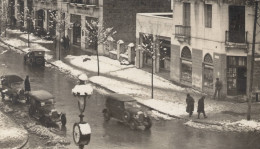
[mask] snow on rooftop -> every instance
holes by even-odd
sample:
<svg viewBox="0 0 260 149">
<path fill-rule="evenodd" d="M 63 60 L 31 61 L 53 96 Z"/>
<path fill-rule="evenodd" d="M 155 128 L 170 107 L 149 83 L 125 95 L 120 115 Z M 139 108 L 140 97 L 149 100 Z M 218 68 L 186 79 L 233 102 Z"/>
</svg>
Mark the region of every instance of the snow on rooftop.
<svg viewBox="0 0 260 149">
<path fill-rule="evenodd" d="M 89 95 L 92 95 L 93 93 L 93 89 L 91 85 L 92 84 L 86 84 L 84 85 L 77 85 L 72 89 L 72 93 L 74 94 L 87 95 L 85 94 Z"/>
</svg>

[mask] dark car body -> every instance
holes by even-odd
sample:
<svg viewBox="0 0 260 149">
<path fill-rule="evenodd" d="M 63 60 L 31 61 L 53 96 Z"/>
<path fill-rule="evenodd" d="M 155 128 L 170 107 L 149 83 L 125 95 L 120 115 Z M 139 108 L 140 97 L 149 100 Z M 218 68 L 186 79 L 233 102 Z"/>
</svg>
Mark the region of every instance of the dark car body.
<svg viewBox="0 0 260 149">
<path fill-rule="evenodd" d="M 114 118 L 125 123 L 125 124 L 129 125 L 131 129 L 135 129 L 139 126 L 145 126 L 146 129 L 148 129 L 152 126 L 152 122 L 151 119 L 145 111 L 142 111 L 140 107 L 137 103 L 135 99 L 130 96 L 122 94 L 118 94 L 114 93 L 113 94 L 109 94 L 106 98 L 106 108 L 103 110 L 104 118 L 107 122 L 108 120 L 109 122 L 110 118 Z"/>
<path fill-rule="evenodd" d="M 30 64 L 32 66 L 45 66 L 45 60 L 44 55 L 45 57 L 45 51 L 38 49 L 30 49 L 29 52 L 24 55 L 24 63 L 26 64 Z"/>
<path fill-rule="evenodd" d="M 1 87 L 0 92 L 1 90 L 1 96 L 4 101 L 6 96 L 8 96 L 11 100 L 14 104 L 15 103 L 19 100 L 26 100 L 24 92 L 23 83 L 24 80 L 20 77 L 16 75 L 4 75 L 0 77 L 1 81 Z"/>
<path fill-rule="evenodd" d="M 66 118 L 64 113 L 59 112 L 55 109 L 54 102 L 54 96 L 48 92 L 44 90 L 38 90 L 36 91 L 31 91 L 28 95 L 28 99 L 30 104 L 29 109 L 29 115 L 39 120 L 42 124 L 46 126 L 50 126 L 56 123 L 56 122 L 60 122 L 63 124 L 61 125 L 66 125 Z"/>
</svg>

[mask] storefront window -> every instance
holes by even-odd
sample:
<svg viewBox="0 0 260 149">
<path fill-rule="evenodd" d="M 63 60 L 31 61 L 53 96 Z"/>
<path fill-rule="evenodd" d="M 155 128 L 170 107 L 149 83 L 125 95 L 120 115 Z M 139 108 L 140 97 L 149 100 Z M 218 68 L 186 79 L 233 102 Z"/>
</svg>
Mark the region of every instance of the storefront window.
<svg viewBox="0 0 260 149">
<path fill-rule="evenodd" d="M 210 88 L 213 89 L 213 62 L 212 58 L 210 54 L 206 54 L 204 58 L 204 69 L 203 73 L 204 71 L 203 76 L 204 81 L 203 83 L 204 87 Z"/>
<path fill-rule="evenodd" d="M 182 81 L 191 83 L 192 81 L 192 67 L 191 52 L 189 48 L 188 47 L 184 47 L 181 54 L 181 79 Z"/>
</svg>

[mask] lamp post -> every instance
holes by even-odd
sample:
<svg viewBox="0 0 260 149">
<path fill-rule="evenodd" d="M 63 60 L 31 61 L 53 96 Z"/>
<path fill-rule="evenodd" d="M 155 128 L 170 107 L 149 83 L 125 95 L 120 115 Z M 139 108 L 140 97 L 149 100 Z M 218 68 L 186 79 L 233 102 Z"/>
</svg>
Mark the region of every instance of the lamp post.
<svg viewBox="0 0 260 149">
<path fill-rule="evenodd" d="M 93 93 L 93 89 L 89 83 L 87 83 L 88 78 L 87 77 L 85 74 L 79 76 L 79 84 L 75 86 L 72 90 L 73 95 L 76 97 L 78 104 L 80 115 L 79 114 L 80 121 L 76 123 L 74 123 L 73 130 L 73 137 L 75 144 L 79 146 L 80 149 L 83 149 L 85 145 L 88 145 L 90 141 L 91 133 L 91 129 L 89 124 L 83 120 L 84 116 L 83 114 L 85 110 L 86 104 L 87 99 L 89 99 Z"/>
</svg>

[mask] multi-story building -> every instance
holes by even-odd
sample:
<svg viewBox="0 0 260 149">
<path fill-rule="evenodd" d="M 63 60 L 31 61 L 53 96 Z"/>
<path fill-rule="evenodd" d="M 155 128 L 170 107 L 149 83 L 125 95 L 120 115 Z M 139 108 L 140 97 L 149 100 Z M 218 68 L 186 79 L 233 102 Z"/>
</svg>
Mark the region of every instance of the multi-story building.
<svg viewBox="0 0 260 149">
<path fill-rule="evenodd" d="M 86 27 L 86 21 L 95 20 L 99 20 L 104 27 L 113 27 L 117 33 L 115 36 L 115 41 L 120 39 L 126 42 L 135 42 L 136 12 L 162 12 L 170 10 L 170 0 L 163 0 L 163 2 L 160 0 L 135 0 L 131 1 L 109 0 L 104 1 L 102 0 L 8 0 L 10 1 L 14 1 L 15 13 L 15 21 L 20 23 L 16 23 L 17 26 L 23 26 L 26 28 L 31 24 L 27 25 L 29 21 L 23 21 L 20 19 L 24 16 L 25 20 L 29 17 L 26 17 L 28 12 L 24 11 L 27 8 L 31 9 L 30 13 L 32 12 L 31 20 L 33 21 L 34 28 L 39 28 L 51 33 L 55 34 L 55 30 L 54 32 L 53 29 L 57 29 L 56 34 L 69 35 L 71 41 L 73 45 L 79 46 L 83 49 L 88 50 L 90 49 L 87 38 Z M 58 27 L 53 22 L 58 18 L 65 20 L 64 27 Z M 58 15 L 62 15 L 62 17 L 56 17 L 53 19 L 54 14 Z"/>
<path fill-rule="evenodd" d="M 250 72 L 251 64 L 253 32 L 254 16 L 254 6 L 247 5 L 246 0 L 226 0 L 222 1 L 216 0 L 174 0 L 172 4 L 173 11 L 170 60 L 170 70 L 169 79 L 180 84 L 186 85 L 205 92 L 212 93 L 214 92 L 214 88 L 215 79 L 219 77 L 223 84 L 222 94 L 226 95 L 246 95 L 249 90 Z M 256 90 L 260 87 L 259 72 L 260 63 L 256 57 L 255 65 L 255 69 L 253 89 Z M 260 54 L 260 35 L 257 33 L 256 42 L 256 55 Z M 138 30 L 137 34 L 137 44 L 141 44 L 141 38 Z M 256 32 L 260 31 L 259 26 Z"/>
</svg>

